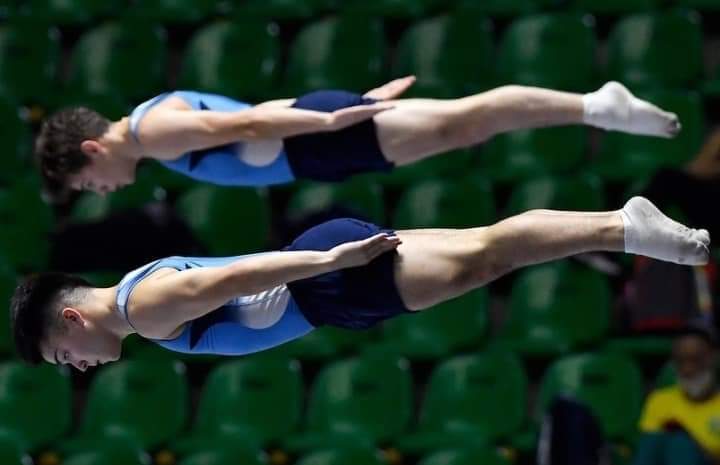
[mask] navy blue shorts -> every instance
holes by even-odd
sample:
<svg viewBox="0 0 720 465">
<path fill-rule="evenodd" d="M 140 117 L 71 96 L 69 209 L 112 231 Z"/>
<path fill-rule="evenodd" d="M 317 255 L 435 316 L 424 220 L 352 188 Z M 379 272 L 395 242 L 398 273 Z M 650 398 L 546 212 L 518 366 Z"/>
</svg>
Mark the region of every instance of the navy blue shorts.
<svg viewBox="0 0 720 465">
<path fill-rule="evenodd" d="M 367 329 L 386 319 L 409 312 L 399 294 L 394 277 L 395 251 L 383 254 L 365 266 L 344 269 L 289 283 L 288 287 L 300 310 L 311 324 L 316 327 L 326 325 L 350 329 Z M 301 234 L 286 250 L 328 250 L 339 244 L 367 238 L 382 232 L 394 234 L 392 230 L 382 229 L 373 224 L 354 219 L 344 218 L 329 221 L 314 227 Z"/>
<path fill-rule="evenodd" d="M 322 181 L 341 181 L 355 174 L 391 170 L 395 165 L 387 160 L 381 150 L 374 121 L 370 119 L 338 131 L 324 132 L 300 135 L 284 139 L 284 147 L 290 167 L 296 177 Z M 296 100 L 292 107 L 323 112 L 329 112 L 352 106 L 372 104 L 377 101 L 352 93 L 343 91 L 324 90 L 303 95 Z"/>
</svg>

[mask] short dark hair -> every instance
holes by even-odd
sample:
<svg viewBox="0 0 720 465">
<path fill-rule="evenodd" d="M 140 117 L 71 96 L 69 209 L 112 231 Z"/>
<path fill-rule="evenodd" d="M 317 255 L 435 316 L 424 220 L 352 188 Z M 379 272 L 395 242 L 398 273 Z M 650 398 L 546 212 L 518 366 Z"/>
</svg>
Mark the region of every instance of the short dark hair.
<svg viewBox="0 0 720 465">
<path fill-rule="evenodd" d="M 36 161 L 47 184 L 53 188 L 58 189 L 65 183 L 68 176 L 79 172 L 82 168 L 90 163 L 89 157 L 81 151 L 82 141 L 98 139 L 107 131 L 110 125 L 110 120 L 93 110 L 81 106 L 62 109 L 53 114 L 44 121 L 35 142 L 35 149 Z"/>
<path fill-rule="evenodd" d="M 90 283 L 82 278 L 62 273 L 43 273 L 28 277 L 16 288 L 11 300 L 10 311 L 11 329 L 18 354 L 27 362 L 35 365 L 43 361 L 40 344 L 48 334 L 48 330 L 58 323 L 58 313 L 52 309 L 58 302 L 67 299 L 69 295 L 79 289 L 92 287 Z"/>
</svg>

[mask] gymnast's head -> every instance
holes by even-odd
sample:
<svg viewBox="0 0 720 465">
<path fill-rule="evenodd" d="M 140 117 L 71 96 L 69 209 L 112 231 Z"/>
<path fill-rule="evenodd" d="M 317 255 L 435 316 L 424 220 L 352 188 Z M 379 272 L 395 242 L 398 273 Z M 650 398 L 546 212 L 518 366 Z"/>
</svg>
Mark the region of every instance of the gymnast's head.
<svg viewBox="0 0 720 465">
<path fill-rule="evenodd" d="M 128 125 L 126 120 L 115 123 L 91 109 L 84 107 L 69 107 L 53 114 L 44 121 L 35 143 L 36 159 L 47 186 L 55 192 L 65 189 L 88 190 L 103 194 L 113 191 L 134 181 L 138 157 L 128 155 L 127 150 L 129 133 L 121 130 L 123 125 Z"/>
<path fill-rule="evenodd" d="M 107 305 L 107 299 L 98 295 L 106 290 L 95 288 L 82 278 L 60 273 L 44 273 L 29 277 L 17 287 L 11 300 L 10 311 L 11 327 L 17 351 L 21 358 L 31 364 L 38 364 L 44 361 L 54 364 L 68 364 L 84 372 L 89 367 L 120 359 L 122 339 L 110 330 L 110 320 L 117 317 Z"/>
</svg>

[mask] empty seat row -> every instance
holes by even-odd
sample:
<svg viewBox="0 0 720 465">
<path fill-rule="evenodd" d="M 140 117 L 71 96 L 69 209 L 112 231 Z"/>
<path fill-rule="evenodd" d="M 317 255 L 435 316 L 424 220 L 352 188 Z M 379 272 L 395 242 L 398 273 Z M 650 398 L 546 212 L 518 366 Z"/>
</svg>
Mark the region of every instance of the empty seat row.
<svg viewBox="0 0 720 465">
<path fill-rule="evenodd" d="M 412 25 L 401 38 L 393 64 L 385 62 L 387 44 L 382 21 L 358 16 L 334 16 L 307 24 L 298 34 L 291 45 L 287 63 L 283 64 L 277 25 L 260 21 L 221 20 L 198 29 L 187 45 L 177 82 L 167 82 L 167 35 L 164 27 L 130 19 L 105 23 L 85 31 L 73 48 L 65 94 L 111 94 L 135 102 L 155 95 L 171 85 L 221 93 L 252 101 L 287 96 L 326 87 L 365 91 L 382 82 L 390 75 L 416 74 L 419 79 L 413 94 L 438 97 L 459 96 L 507 83 L 541 86 L 587 92 L 604 80 L 617 79 L 634 88 L 696 88 L 703 80 L 703 37 L 698 16 L 691 12 L 670 12 L 630 15 L 616 22 L 608 41 L 608 65 L 602 70 L 596 61 L 598 45 L 591 20 L 577 13 L 539 14 L 518 19 L 511 24 L 495 47 L 490 23 L 483 15 L 459 14 L 431 18 Z M 0 93 L 13 96 L 20 101 L 54 107 L 68 99 L 57 91 L 61 85 L 59 31 L 51 26 L 6 24 L 0 27 Z"/>
<path fill-rule="evenodd" d="M 220 363 L 206 378 L 195 420 L 190 424 L 188 384 L 179 361 L 123 361 L 101 369 L 92 381 L 79 428 L 71 439 L 71 391 L 67 371 L 52 367 L 30 368 L 13 361 L 0 364 L 0 426 L 13 434 L 24 451 L 58 450 L 62 454 L 78 453 L 106 440 L 157 451 L 160 445 L 183 457 L 199 450 L 230 445 L 242 445 L 249 449 L 271 447 L 297 454 L 337 445 L 373 447 L 392 444 L 405 454 L 421 455 L 442 449 L 487 444 L 510 444 L 516 435 L 537 430 L 537 422 L 557 394 L 573 395 L 590 406 L 610 438 L 622 440 L 633 434 L 644 391 L 639 370 L 632 360 L 614 351 L 572 355 L 556 360 L 543 375 L 536 411 L 527 412 L 528 383 L 523 366 L 514 354 L 498 349 L 458 356 L 438 364 L 430 378 L 417 416 L 414 411 L 413 382 L 406 360 L 376 353 L 335 361 L 323 367 L 311 386 L 306 412 L 303 408 L 305 392 L 299 363 L 288 358 L 264 355 Z"/>
</svg>

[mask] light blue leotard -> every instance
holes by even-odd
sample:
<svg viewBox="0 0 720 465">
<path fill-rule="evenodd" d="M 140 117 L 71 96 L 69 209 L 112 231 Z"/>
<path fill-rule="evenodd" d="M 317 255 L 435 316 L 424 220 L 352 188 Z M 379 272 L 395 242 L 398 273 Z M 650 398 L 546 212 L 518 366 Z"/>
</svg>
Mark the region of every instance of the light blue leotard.
<svg viewBox="0 0 720 465">
<path fill-rule="evenodd" d="M 315 329 L 305 318 L 285 286 L 279 286 L 274 289 L 253 295 L 238 297 L 202 317 L 187 323 L 179 336 L 171 340 L 151 340 L 161 346 L 173 351 L 198 354 L 243 355 L 268 349 L 303 336 Z M 116 301 L 118 309 L 132 327 L 132 323 L 127 314 L 128 302 L 136 285 L 151 273 L 161 268 L 173 268 L 181 271 L 192 268 L 221 266 L 251 256 L 213 258 L 169 257 L 152 262 L 127 274 L 119 284 Z"/>
<path fill-rule="evenodd" d="M 166 167 L 197 180 L 220 185 L 251 186 L 261 186 L 293 182 L 295 178 L 289 165 L 284 150 L 270 163 L 262 166 L 248 164 L 241 157 L 245 144 L 240 142 L 187 153 L 175 160 L 160 162 Z M 138 133 L 140 123 L 148 110 L 171 95 L 181 98 L 195 110 L 234 111 L 250 108 L 250 104 L 237 101 L 223 96 L 192 91 L 175 91 L 157 96 L 137 106 L 130 114 L 130 129 L 137 140 L 142 144 Z"/>
</svg>

